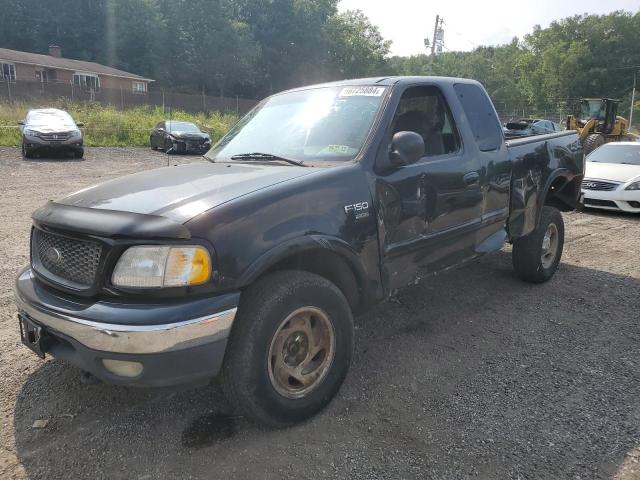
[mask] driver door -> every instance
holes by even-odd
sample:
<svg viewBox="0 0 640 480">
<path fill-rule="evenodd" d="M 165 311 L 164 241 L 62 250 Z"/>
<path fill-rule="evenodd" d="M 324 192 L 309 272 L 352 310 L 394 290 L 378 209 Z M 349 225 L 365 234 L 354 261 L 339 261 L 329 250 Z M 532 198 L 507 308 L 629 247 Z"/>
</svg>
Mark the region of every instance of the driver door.
<svg viewBox="0 0 640 480">
<path fill-rule="evenodd" d="M 393 135 L 400 131 L 412 131 L 422 135 L 425 145 L 425 155 L 413 164 L 400 166 L 378 174 L 375 193 L 377 210 L 379 217 L 379 234 L 385 287 L 390 290 L 415 282 L 422 277 L 474 255 L 475 236 L 482 214 L 482 179 L 480 163 L 476 155 L 466 155 L 446 99 L 437 86 L 412 86 L 404 89 L 379 154 L 388 156 Z"/>
</svg>

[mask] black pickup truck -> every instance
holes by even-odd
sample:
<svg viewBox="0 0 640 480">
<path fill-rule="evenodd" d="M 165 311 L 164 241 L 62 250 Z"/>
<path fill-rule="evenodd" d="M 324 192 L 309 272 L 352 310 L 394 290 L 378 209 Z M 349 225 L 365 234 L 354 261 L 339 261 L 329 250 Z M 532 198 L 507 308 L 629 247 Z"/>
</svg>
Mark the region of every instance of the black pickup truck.
<svg viewBox="0 0 640 480">
<path fill-rule="evenodd" d="M 261 102 L 207 153 L 205 162 L 148 171 L 103 183 L 44 205 L 33 214 L 30 264 L 17 277 L 15 290 L 22 341 L 44 358 L 45 352 L 76 365 L 106 382 L 143 386 L 165 386 L 219 378 L 231 405 L 245 416 L 268 425 L 281 426 L 305 419 L 322 409 L 338 391 L 350 364 L 353 336 L 352 316 L 384 299 L 399 288 L 512 243 L 514 272 L 525 281 L 544 282 L 553 276 L 561 257 L 564 236 L 562 212 L 577 208 L 584 165 L 582 148 L 576 132 L 561 132 L 505 142 L 497 114 L 484 88 L 474 80 L 433 77 L 397 77 L 353 80 L 301 88 L 274 95 Z"/>
</svg>

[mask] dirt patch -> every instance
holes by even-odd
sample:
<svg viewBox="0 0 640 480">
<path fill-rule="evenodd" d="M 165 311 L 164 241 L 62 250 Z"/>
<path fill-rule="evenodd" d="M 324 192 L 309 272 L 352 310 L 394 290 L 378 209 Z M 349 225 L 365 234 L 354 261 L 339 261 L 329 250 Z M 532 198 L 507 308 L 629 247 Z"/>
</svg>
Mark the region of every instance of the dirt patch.
<svg viewBox="0 0 640 480">
<path fill-rule="evenodd" d="M 381 478 L 619 478 L 639 478 L 637 465 L 640 442 L 640 217 L 592 212 L 565 215 L 567 243 L 559 273 L 547 284 L 534 286 L 517 281 L 511 269 L 509 249 L 401 292 L 396 303 L 386 303 L 356 320 L 356 349 L 351 371 L 338 397 L 322 414 L 302 425 L 280 431 L 260 430 L 240 418 L 230 417 L 216 382 L 201 389 L 147 391 L 83 382 L 79 371 L 54 360 L 41 361 L 20 344 L 11 289 L 17 270 L 28 262 L 29 214 L 47 200 L 112 177 L 166 165 L 166 155 L 145 149 L 89 148 L 84 161 L 46 160 L 23 161 L 15 148 L 0 148 L 1 213 L 0 217 L 0 313 L 0 478 L 114 478 L 133 479 L 168 478 Z M 170 164 L 199 161 L 197 157 L 169 157 Z M 47 421 L 45 428 L 33 428 L 37 420 Z"/>
</svg>

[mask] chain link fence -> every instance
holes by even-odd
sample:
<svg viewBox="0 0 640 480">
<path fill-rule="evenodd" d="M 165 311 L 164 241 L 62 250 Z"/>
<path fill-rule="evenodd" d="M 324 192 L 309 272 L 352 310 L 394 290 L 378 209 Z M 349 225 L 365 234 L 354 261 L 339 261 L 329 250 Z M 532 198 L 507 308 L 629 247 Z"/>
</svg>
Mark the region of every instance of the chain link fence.
<svg viewBox="0 0 640 480">
<path fill-rule="evenodd" d="M 519 119 L 539 119 L 550 120 L 559 124 L 564 128 L 568 115 L 575 115 L 579 116 L 580 112 L 579 105 L 579 98 L 567 100 L 559 103 L 557 108 L 553 110 L 539 110 L 529 107 L 518 106 L 514 107 L 506 103 L 498 102 L 496 105 L 498 115 L 502 124 Z M 630 131 L 638 133 L 640 129 L 640 102 L 637 102 L 634 109 Z M 630 109 L 628 105 L 618 104 L 618 115 L 630 121 Z"/>
<path fill-rule="evenodd" d="M 568 113 L 567 111 L 563 112 L 555 111 L 554 112 L 548 111 L 516 110 L 497 111 L 500 120 L 502 124 L 521 119 L 541 119 L 553 121 L 563 126 L 565 125 Z"/>
<path fill-rule="evenodd" d="M 28 82 L 20 81 L 15 83 L 7 82 L 0 82 L 0 101 L 25 101 L 33 103 L 33 107 L 46 107 L 48 102 L 53 100 L 75 102 L 95 102 L 112 105 L 120 109 L 138 106 L 146 106 L 161 107 L 165 112 L 174 109 L 193 113 L 217 111 L 224 113 L 232 112 L 238 114 L 243 114 L 247 112 L 257 104 L 257 100 L 234 97 L 225 97 L 191 94 L 176 93 L 168 89 L 160 89 L 141 93 L 137 93 L 125 88 L 101 88 L 96 91 L 87 89 L 69 83 L 56 83 Z"/>
</svg>

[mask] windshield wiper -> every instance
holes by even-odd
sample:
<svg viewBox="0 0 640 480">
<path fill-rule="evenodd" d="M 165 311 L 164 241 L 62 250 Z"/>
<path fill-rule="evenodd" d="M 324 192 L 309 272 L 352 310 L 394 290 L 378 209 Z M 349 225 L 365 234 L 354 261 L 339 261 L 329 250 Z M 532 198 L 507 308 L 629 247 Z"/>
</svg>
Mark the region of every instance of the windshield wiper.
<svg viewBox="0 0 640 480">
<path fill-rule="evenodd" d="M 249 153 L 239 154 L 231 156 L 231 160 L 243 160 L 270 161 L 282 161 L 293 165 L 305 167 L 305 165 L 300 161 L 294 160 L 271 154 L 258 152 Z"/>
</svg>

